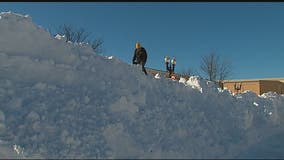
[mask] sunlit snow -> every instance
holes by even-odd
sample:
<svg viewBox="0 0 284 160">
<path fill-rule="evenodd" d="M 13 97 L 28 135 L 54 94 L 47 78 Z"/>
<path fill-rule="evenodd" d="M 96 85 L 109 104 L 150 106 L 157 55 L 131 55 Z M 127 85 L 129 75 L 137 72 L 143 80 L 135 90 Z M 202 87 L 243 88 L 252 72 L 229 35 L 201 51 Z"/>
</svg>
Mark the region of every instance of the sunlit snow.
<svg viewBox="0 0 284 160">
<path fill-rule="evenodd" d="M 95 54 L 89 45 L 80 43 L 76 44 L 66 42 L 64 35 L 58 35 L 54 37 L 43 28 L 32 22 L 32 17 L 3 11 L 0 15 L 0 138 L 0 157 L 9 158 L 168 158 L 284 158 L 284 146 L 282 142 L 284 133 L 284 96 L 270 92 L 259 96 L 250 91 L 240 94 L 232 95 L 228 89 L 222 90 L 213 82 L 208 81 L 198 76 L 192 76 L 187 80 L 183 77 L 177 82 L 159 75 L 153 76 L 144 74 L 139 66 L 126 63 L 113 56 L 103 56 Z M 131 52 L 128 59 L 132 58 Z"/>
</svg>

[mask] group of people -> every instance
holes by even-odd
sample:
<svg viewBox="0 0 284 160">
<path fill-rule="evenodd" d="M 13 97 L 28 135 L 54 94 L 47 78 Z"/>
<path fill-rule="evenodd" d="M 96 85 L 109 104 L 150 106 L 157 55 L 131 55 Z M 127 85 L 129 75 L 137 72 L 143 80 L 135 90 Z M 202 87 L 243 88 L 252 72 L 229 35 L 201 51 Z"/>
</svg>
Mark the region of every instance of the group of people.
<svg viewBox="0 0 284 160">
<path fill-rule="evenodd" d="M 138 64 L 142 66 L 142 70 L 145 74 L 146 76 L 147 74 L 147 70 L 146 72 L 145 66 L 147 59 L 147 52 L 145 48 L 141 46 L 141 45 L 138 41 L 135 46 L 134 57 L 133 55 L 132 63 L 134 64 Z M 174 78 L 172 77 L 173 75 L 175 80 L 174 71 L 175 66 L 176 62 L 175 59 L 173 59 L 170 61 L 168 57 L 165 58 L 166 68 L 169 73 L 169 75 L 168 77 L 173 79 Z"/>
</svg>

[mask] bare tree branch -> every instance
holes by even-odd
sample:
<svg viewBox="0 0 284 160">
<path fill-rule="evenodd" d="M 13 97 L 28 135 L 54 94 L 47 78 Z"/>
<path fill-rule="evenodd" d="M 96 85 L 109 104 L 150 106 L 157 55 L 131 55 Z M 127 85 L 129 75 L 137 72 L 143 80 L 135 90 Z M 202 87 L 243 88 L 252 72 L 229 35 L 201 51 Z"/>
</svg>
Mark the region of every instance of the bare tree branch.
<svg viewBox="0 0 284 160">
<path fill-rule="evenodd" d="M 202 59 L 200 67 L 203 72 L 207 75 L 210 81 L 214 81 L 218 79 L 219 80 L 223 80 L 228 77 L 231 73 L 232 69 L 232 64 L 227 61 L 221 61 L 220 57 L 214 53 L 210 53 L 210 54 L 203 56 Z"/>
<path fill-rule="evenodd" d="M 83 42 L 89 43 L 93 49 L 95 53 L 100 53 L 102 52 L 102 48 L 103 40 L 101 39 L 95 39 L 91 41 L 89 38 L 91 34 L 91 33 L 86 31 L 84 28 L 76 29 L 69 25 L 64 24 L 63 26 L 59 26 L 57 32 L 62 35 L 65 35 L 66 39 L 66 42 L 70 41 L 74 43 L 78 43 Z"/>
<path fill-rule="evenodd" d="M 219 80 L 223 80 L 227 78 L 231 75 L 232 71 L 232 64 L 227 61 L 223 61 L 220 66 L 219 71 L 220 72 L 219 75 Z"/>
<path fill-rule="evenodd" d="M 102 47 L 101 47 L 103 43 L 103 40 L 101 39 L 95 39 L 91 44 L 91 45 L 93 49 L 96 53 L 101 53 L 102 51 Z"/>
</svg>

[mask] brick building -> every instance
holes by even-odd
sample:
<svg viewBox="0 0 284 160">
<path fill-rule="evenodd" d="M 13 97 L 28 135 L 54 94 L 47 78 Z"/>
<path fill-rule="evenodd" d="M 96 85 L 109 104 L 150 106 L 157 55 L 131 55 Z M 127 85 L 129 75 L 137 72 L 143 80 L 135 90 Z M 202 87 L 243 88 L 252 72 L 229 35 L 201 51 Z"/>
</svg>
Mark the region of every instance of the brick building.
<svg viewBox="0 0 284 160">
<path fill-rule="evenodd" d="M 225 88 L 229 89 L 232 93 L 241 93 L 247 90 L 249 90 L 257 94 L 258 95 L 262 95 L 260 94 L 266 93 L 270 91 L 275 92 L 279 94 L 284 94 L 284 78 L 274 78 L 270 79 L 257 79 L 239 80 L 224 80 L 222 83 L 222 87 Z"/>
</svg>

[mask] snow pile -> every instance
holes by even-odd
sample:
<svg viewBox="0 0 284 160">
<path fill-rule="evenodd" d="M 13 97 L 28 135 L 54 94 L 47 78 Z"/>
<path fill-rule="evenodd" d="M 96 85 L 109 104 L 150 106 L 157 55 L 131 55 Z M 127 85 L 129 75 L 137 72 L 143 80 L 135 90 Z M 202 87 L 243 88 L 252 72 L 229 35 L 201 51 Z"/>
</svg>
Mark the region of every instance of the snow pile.
<svg viewBox="0 0 284 160">
<path fill-rule="evenodd" d="M 206 81 L 197 76 L 192 77 L 188 80 L 182 79 L 178 82 L 158 77 L 145 76 L 140 66 L 126 64 L 114 57 L 104 57 L 94 54 L 88 45 L 68 43 L 59 35 L 53 38 L 48 32 L 32 23 L 30 17 L 8 12 L 0 14 L 0 113 L 0 140 L 7 142 L 4 144 L 0 143 L 0 147 L 7 149 L 7 145 L 17 150 L 19 156 L 27 158 L 176 158 L 227 158 L 250 157 L 253 153 L 258 156 L 266 152 L 257 152 L 256 147 L 260 144 L 267 144 L 271 137 L 283 135 L 283 115 L 284 97 L 270 92 L 259 97 L 251 92 L 233 96 L 228 90 L 220 90 L 214 83 Z M 284 158 L 283 151 L 269 156 Z"/>
<path fill-rule="evenodd" d="M 202 93 L 204 92 L 208 92 L 213 91 L 213 90 L 218 91 L 217 88 L 218 88 L 217 84 L 213 83 L 215 82 L 204 80 L 202 80 L 202 78 L 198 76 L 192 76 L 186 81 L 183 79 L 180 80 L 180 82 L 192 87 L 192 88 L 197 89 Z"/>
<path fill-rule="evenodd" d="M 67 39 L 65 35 L 61 35 L 57 34 L 55 37 L 56 39 L 66 41 Z"/>
</svg>

